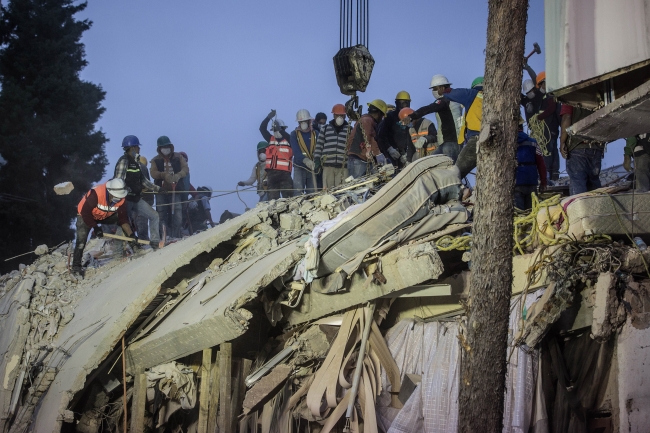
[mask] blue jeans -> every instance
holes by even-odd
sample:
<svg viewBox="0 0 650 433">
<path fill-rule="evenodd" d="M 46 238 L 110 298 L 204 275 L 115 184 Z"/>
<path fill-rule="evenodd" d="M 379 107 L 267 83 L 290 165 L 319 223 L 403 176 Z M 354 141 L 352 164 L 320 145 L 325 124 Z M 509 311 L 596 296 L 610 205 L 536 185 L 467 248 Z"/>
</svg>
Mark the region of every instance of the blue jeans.
<svg viewBox="0 0 650 433">
<path fill-rule="evenodd" d="M 443 154 L 450 157 L 453 161 L 455 163 L 462 148 L 462 146 L 455 142 L 445 142 L 438 147 L 432 154 L 433 155 Z"/>
<path fill-rule="evenodd" d="M 294 195 L 300 195 L 304 193 L 310 194 L 314 192 L 314 186 L 313 182 L 312 173 L 308 168 L 296 165 L 294 165 L 294 172 L 293 181 Z"/>
<path fill-rule="evenodd" d="M 161 233 L 163 224 L 167 227 L 167 235 L 176 238 L 181 238 L 182 214 L 181 195 L 169 192 L 165 194 L 160 193 L 156 195 L 156 207 L 159 215 L 160 229 L 159 233 Z M 172 196 L 174 196 L 174 204 L 172 204 Z M 172 206 L 174 210 L 172 215 Z M 171 233 L 169 229 L 171 225 Z M 154 231 L 153 229 L 149 231 Z"/>
<path fill-rule="evenodd" d="M 602 187 L 599 176 L 601 168 L 601 163 L 603 155 L 603 150 L 594 148 L 580 148 L 571 150 L 566 163 L 567 172 L 570 179 L 570 195 L 574 195 L 590 191 Z"/>
<path fill-rule="evenodd" d="M 159 230 L 156 229 L 159 227 L 159 213 L 153 209 L 151 205 L 142 199 L 140 199 L 137 203 L 129 202 L 127 201 L 129 215 L 136 214 L 135 223 L 138 237 L 145 240 L 150 239 L 152 243 L 157 243 L 160 241 Z M 152 228 L 149 235 L 148 227 Z"/>
<path fill-rule="evenodd" d="M 478 133 L 474 133 L 466 138 L 464 145 L 457 158 L 456 165 L 460 172 L 460 178 L 462 179 L 466 177 L 472 170 L 476 168 L 477 162 L 477 151 Z"/>
<path fill-rule="evenodd" d="M 350 156 L 347 163 L 348 169 L 348 176 L 352 176 L 355 179 L 366 175 L 367 169 L 367 163 L 361 159 L 353 156 Z"/>
<path fill-rule="evenodd" d="M 532 207 L 532 193 L 537 192 L 537 185 L 521 185 L 519 186 L 515 186 L 514 191 L 514 201 L 515 207 L 521 210 L 530 210 Z"/>
</svg>

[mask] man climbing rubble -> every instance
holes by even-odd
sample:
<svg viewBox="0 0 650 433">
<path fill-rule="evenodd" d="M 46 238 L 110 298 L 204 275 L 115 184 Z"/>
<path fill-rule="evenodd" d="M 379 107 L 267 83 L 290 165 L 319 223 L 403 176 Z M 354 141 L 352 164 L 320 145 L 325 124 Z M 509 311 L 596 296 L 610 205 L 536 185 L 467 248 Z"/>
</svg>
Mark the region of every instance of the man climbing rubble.
<svg viewBox="0 0 650 433">
<path fill-rule="evenodd" d="M 626 139 L 626 145 L 624 151 L 624 169 L 629 172 L 634 171 L 634 175 L 636 183 L 635 192 L 646 192 L 650 191 L 650 132 L 632 137 Z M 631 166 L 632 158 L 634 158 L 634 167 Z"/>
<path fill-rule="evenodd" d="M 207 229 L 209 224 L 210 227 L 215 227 L 211 214 L 211 208 L 210 201 L 212 188 L 208 186 L 199 186 L 196 191 L 197 192 L 192 193 L 192 199 L 188 204 L 188 215 L 191 234 Z"/>
<path fill-rule="evenodd" d="M 455 162 L 462 148 L 463 141 L 458 139 L 458 135 L 462 119 L 462 108 L 460 104 L 449 99 L 443 94 L 451 88 L 451 84 L 445 75 L 438 74 L 433 76 L 429 86 L 436 101 L 431 104 L 423 107 L 416 110 L 407 117 L 402 119 L 402 123 L 408 125 L 412 121 L 420 119 L 428 114 L 435 113 L 438 124 L 437 141 L 439 144 L 432 154 L 444 154 L 448 156 Z"/>
<path fill-rule="evenodd" d="M 332 110 L 333 119 L 323 127 L 318 137 L 316 147 L 314 154 L 315 160 L 315 169 L 318 170 L 322 164 L 323 170 L 323 188 L 330 189 L 343 183 L 343 180 L 348 176 L 347 171 L 346 154 L 347 138 L 350 132 L 350 125 L 346 120 L 346 116 L 345 107 L 341 104 L 335 104 Z"/>
<path fill-rule="evenodd" d="M 462 105 L 465 109 L 465 113 L 459 135 L 458 140 L 459 143 L 464 143 L 463 147 L 456 161 L 456 165 L 460 172 L 461 179 L 471 172 L 476 166 L 476 155 L 478 138 L 482 119 L 483 101 L 483 77 L 477 77 L 471 84 L 471 88 L 467 88 L 453 89 L 449 86 L 444 89 L 443 95 L 449 99 Z"/>
<path fill-rule="evenodd" d="M 407 152 L 407 158 L 410 163 L 422 157 L 434 154 L 437 150 L 437 131 L 433 122 L 423 117 L 416 120 L 411 121 L 405 124 L 408 128 L 412 144 L 413 151 Z M 412 115 L 414 111 L 410 108 L 403 108 L 399 114 L 400 121 Z"/>
<path fill-rule="evenodd" d="M 524 119 L 520 118 L 517 141 L 518 143 L 516 154 L 517 158 L 516 180 L 514 194 L 515 207 L 521 210 L 530 210 L 532 207 L 532 194 L 537 192 L 538 185 L 539 183 L 539 191 L 543 192 L 547 187 L 546 168 L 541 149 L 536 141 L 523 131 Z"/>
<path fill-rule="evenodd" d="M 162 224 L 168 227 L 171 223 L 171 236 L 177 238 L 181 238 L 182 216 L 181 194 L 174 194 L 180 180 L 189 175 L 189 168 L 186 160 L 178 153 L 174 152 L 174 146 L 171 141 L 167 136 L 160 136 L 157 140 L 157 154 L 151 161 L 151 177 L 155 180 L 155 184 L 163 189 L 166 192 L 157 194 L 156 199 L 156 205 L 160 220 L 162 231 Z"/>
<path fill-rule="evenodd" d="M 123 138 L 122 146 L 124 153 L 117 162 L 114 172 L 114 179 L 122 179 L 129 191 L 126 197 L 127 211 L 129 215 L 136 212 L 136 227 L 140 236 L 144 230 L 144 239 L 150 239 L 150 244 L 153 249 L 158 249 L 160 240 L 158 226 L 159 228 L 159 215 L 148 202 L 142 199 L 142 191 L 147 189 L 157 193 L 161 193 L 161 188 L 153 184 L 143 172 L 140 162 L 140 143 L 138 138 L 133 135 L 129 135 Z M 145 224 L 141 226 L 137 224 L 137 217 L 141 217 L 145 219 Z M 151 227 L 151 237 L 146 233 L 146 229 L 144 229 L 147 225 Z"/>
<path fill-rule="evenodd" d="M 357 178 L 364 176 L 368 173 L 370 168 L 376 164 L 383 165 L 387 160 L 380 150 L 376 141 L 377 128 L 378 124 L 383 118 L 387 110 L 386 103 L 380 99 L 376 99 L 368 103 L 368 113 L 361 116 L 359 120 L 348 137 L 347 143 L 348 169 L 348 175 Z"/>
<path fill-rule="evenodd" d="M 269 144 L 265 152 L 265 168 L 267 175 L 268 199 L 272 201 L 281 197 L 285 198 L 293 196 L 293 181 L 291 177 L 293 153 L 290 143 L 290 136 L 286 132 L 287 125 L 280 119 L 275 119 L 272 124 L 271 130 L 272 134 L 267 130 L 269 122 L 276 116 L 276 111 L 272 110 L 262 122 L 259 129 L 261 134 Z"/>
<path fill-rule="evenodd" d="M 411 99 L 410 94 L 405 91 L 401 91 L 396 94 L 395 103 L 396 109 L 389 112 L 386 111 L 385 116 L 378 127 L 377 142 L 380 150 L 385 156 L 389 156 L 393 163 L 399 167 L 405 166 L 409 159 L 407 155 L 412 155 L 414 152 L 409 134 L 406 126 L 400 123 L 399 114 L 400 110 L 410 107 Z"/>
<path fill-rule="evenodd" d="M 260 203 L 268 200 L 267 185 L 267 175 L 265 170 L 266 166 L 266 150 L 269 145 L 267 141 L 260 141 L 257 145 L 257 155 L 258 161 L 253 168 L 250 176 L 247 180 L 238 182 L 238 186 L 250 186 L 256 184 L 257 186 L 257 191 Z"/>
<path fill-rule="evenodd" d="M 84 195 L 77 207 L 78 213 L 76 224 L 76 240 L 71 269 L 74 274 L 81 275 L 82 271 L 82 257 L 90 229 L 94 230 L 95 235 L 99 238 L 103 238 L 102 224 L 118 224 L 125 235 L 132 238 L 131 244 L 134 249 L 138 246 L 137 238 L 132 232 L 129 222 L 125 197 L 129 194 L 124 179 L 112 179 L 104 184 L 98 185 Z M 121 235 L 119 228 L 117 235 Z"/>
<path fill-rule="evenodd" d="M 312 126 L 312 118 L 308 110 L 304 109 L 300 109 L 296 115 L 296 120 L 298 127 L 290 134 L 290 142 L 293 153 L 294 177 L 293 176 L 294 192 L 296 195 L 314 193 L 317 185 L 314 185 L 315 169 L 314 154 L 318 133 Z"/>
</svg>

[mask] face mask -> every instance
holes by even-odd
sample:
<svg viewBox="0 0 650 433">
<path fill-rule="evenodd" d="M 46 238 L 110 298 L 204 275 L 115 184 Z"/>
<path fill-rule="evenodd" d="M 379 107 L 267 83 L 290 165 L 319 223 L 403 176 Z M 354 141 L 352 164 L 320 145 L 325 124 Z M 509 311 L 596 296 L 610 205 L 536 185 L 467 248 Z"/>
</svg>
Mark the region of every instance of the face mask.
<svg viewBox="0 0 650 433">
<path fill-rule="evenodd" d="M 533 99 L 535 94 L 534 91 L 531 90 L 530 92 L 526 93 L 527 98 L 529 99 Z"/>
<path fill-rule="evenodd" d="M 170 155 L 171 153 L 171 149 L 169 148 L 162 148 L 161 151 L 162 154 L 166 156 Z"/>
<path fill-rule="evenodd" d="M 309 122 L 300 122 L 300 129 L 303 131 L 307 131 L 309 128 Z"/>
<path fill-rule="evenodd" d="M 265 162 L 266 160 L 266 154 L 264 153 L 259 153 L 258 156 L 258 160 L 261 162 Z"/>
<path fill-rule="evenodd" d="M 342 126 L 345 121 L 343 117 L 337 117 L 335 120 L 336 125 L 338 126 Z"/>
<path fill-rule="evenodd" d="M 434 90 L 432 90 L 432 94 L 435 99 L 440 99 L 442 96 L 438 91 Z"/>
<path fill-rule="evenodd" d="M 280 131 L 274 131 L 274 133 L 273 134 L 276 139 L 281 139 L 282 137 L 282 135 Z"/>
<path fill-rule="evenodd" d="M 542 88 L 539 89 L 542 94 L 546 94 L 546 89 L 542 87 Z"/>
</svg>

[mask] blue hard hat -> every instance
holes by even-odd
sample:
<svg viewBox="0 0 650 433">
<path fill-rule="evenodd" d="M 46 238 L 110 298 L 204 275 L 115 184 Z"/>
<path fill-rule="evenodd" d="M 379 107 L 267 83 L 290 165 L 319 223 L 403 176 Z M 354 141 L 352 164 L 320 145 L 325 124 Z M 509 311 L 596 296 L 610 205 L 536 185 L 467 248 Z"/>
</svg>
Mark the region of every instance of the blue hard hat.
<svg viewBox="0 0 650 433">
<path fill-rule="evenodd" d="M 141 146 L 139 140 L 136 136 L 132 135 L 128 135 L 123 139 L 122 144 L 122 148 L 126 148 L 134 146 Z"/>
</svg>

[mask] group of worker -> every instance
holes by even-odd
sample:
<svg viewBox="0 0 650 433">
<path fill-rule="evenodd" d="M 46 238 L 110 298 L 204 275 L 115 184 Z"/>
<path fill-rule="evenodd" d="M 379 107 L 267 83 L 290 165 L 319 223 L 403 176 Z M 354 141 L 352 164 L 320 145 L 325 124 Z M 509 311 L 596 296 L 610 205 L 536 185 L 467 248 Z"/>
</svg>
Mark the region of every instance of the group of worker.
<svg viewBox="0 0 650 433">
<path fill-rule="evenodd" d="M 151 161 L 151 170 L 147 168 L 147 159 L 140 155 L 141 143 L 135 135 L 127 135 L 122 142 L 123 155 L 116 162 L 113 178 L 108 181 L 93 188 L 83 196 L 77 207 L 78 215 L 76 223 L 77 234 L 71 269 L 75 274 L 81 274 L 83 252 L 91 228 L 97 238 L 103 237 L 105 226 L 118 225 L 117 236 L 126 235 L 132 248 L 136 249 L 147 240 L 152 249 L 158 249 L 162 234 L 166 234 L 169 228 L 169 238 L 181 238 L 183 227 L 189 234 L 216 224 L 212 221 L 210 201 L 212 188 L 203 186 L 195 189 L 190 182 L 188 159 L 186 152 L 176 152 L 173 144 L 168 136 L 160 136 L 157 141 L 157 154 Z M 117 242 L 116 255 L 124 254 L 124 242 Z M 156 207 L 154 211 L 154 196 Z"/>
</svg>

